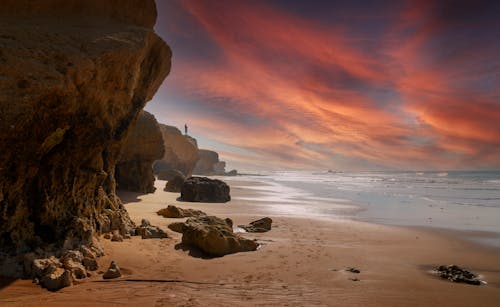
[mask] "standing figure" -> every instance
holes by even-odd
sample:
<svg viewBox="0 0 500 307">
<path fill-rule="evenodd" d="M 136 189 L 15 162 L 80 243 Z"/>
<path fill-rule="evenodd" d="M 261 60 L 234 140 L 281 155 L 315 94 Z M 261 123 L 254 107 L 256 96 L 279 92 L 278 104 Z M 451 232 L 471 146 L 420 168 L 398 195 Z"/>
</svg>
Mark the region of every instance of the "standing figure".
<svg viewBox="0 0 500 307">
<path fill-rule="evenodd" d="M 186 123 L 184 127 L 185 129 L 184 128 L 185 132 L 185 135 L 189 134 L 188 133 L 188 127 Z"/>
</svg>

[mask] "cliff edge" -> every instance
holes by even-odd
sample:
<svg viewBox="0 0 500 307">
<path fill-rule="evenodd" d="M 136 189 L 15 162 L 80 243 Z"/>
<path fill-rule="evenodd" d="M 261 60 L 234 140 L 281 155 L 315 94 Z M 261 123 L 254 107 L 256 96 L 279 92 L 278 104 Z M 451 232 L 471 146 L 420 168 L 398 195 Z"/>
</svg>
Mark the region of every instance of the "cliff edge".
<svg viewBox="0 0 500 307">
<path fill-rule="evenodd" d="M 154 0 L 114 0 L 108 1 L 52 0 L 40 1 L 20 0 L 3 1 L 0 13 L 0 150 L 0 251 L 10 255 L 28 252 L 40 247 L 68 249 L 83 244 L 90 244 L 94 234 L 114 230 L 127 234 L 134 226 L 115 193 L 115 165 L 128 130 L 147 101 L 151 99 L 170 70 L 171 50 L 152 30 L 156 17 Z"/>
</svg>

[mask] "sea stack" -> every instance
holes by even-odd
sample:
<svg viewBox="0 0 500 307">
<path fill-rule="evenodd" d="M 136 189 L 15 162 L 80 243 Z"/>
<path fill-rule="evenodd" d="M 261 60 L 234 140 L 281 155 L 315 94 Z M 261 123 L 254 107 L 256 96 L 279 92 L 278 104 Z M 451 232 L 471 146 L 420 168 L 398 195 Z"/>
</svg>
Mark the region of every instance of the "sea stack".
<svg viewBox="0 0 500 307">
<path fill-rule="evenodd" d="M 0 13 L 0 141 L 2 147 L 0 154 L 0 244 L 2 273 L 15 276 L 23 275 L 18 266 L 6 263 L 12 256 L 46 248 L 70 249 L 82 244 L 91 244 L 94 234 L 116 230 L 125 235 L 134 226 L 115 193 L 115 166 L 130 127 L 147 101 L 151 99 L 170 70 L 171 50 L 153 31 L 157 13 L 154 0 L 101 1 L 97 0 L 50 0 L 40 1 L 20 0 L 10 1 L 3 1 Z"/>
</svg>

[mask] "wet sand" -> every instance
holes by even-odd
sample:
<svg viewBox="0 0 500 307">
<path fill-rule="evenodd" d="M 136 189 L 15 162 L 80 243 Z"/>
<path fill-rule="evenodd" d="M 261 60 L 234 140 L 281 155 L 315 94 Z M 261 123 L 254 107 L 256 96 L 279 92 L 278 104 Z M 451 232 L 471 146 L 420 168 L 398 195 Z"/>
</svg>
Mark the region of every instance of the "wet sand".
<svg viewBox="0 0 500 307">
<path fill-rule="evenodd" d="M 205 258 L 194 250 L 187 249 L 179 244 L 181 235 L 168 230 L 167 224 L 178 219 L 166 219 L 156 215 L 156 211 L 171 204 L 186 208 L 199 209 L 214 215 L 233 218 L 234 224 L 243 224 L 264 216 L 263 206 L 256 202 L 237 200 L 224 204 L 187 203 L 175 201 L 177 194 L 162 192 L 165 181 L 157 181 L 158 190 L 153 194 L 141 196 L 126 192 L 120 193 L 133 220 L 138 224 L 143 217 L 166 230 L 171 238 L 143 240 L 137 237 L 119 243 L 101 239 L 107 255 L 100 259 L 100 269 L 105 270 L 112 259 L 122 268 L 123 277 L 106 282 L 98 274 L 80 284 L 51 293 L 25 280 L 0 282 L 0 306 L 7 306 L 139 306 L 267 306 L 271 305 L 310 306 L 497 306 L 500 301 L 500 250 L 458 239 L 452 234 L 423 229 L 413 229 L 358 222 L 345 219 L 323 220 L 285 216 L 273 216 L 273 229 L 267 233 L 243 235 L 249 238 L 256 238 L 262 245 L 258 251 L 229 255 L 219 258 Z M 452 263 L 463 266 L 481 275 L 489 283 L 484 286 L 474 286 L 447 282 L 428 273 L 433 266 Z M 231 191 L 233 196 L 252 196 L 255 190 L 236 188 Z M 358 274 L 346 271 L 346 267 L 354 267 L 362 271 Z M 240 186 L 254 183 L 239 183 Z"/>
</svg>

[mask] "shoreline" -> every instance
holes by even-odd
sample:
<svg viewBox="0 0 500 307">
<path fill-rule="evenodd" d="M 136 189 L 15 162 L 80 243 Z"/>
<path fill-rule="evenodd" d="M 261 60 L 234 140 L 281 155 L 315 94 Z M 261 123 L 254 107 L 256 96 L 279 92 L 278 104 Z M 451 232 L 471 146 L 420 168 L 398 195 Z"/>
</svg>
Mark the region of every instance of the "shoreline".
<svg viewBox="0 0 500 307">
<path fill-rule="evenodd" d="M 158 240 L 143 240 L 137 237 L 121 242 L 113 242 L 100 238 L 107 254 L 99 259 L 100 270 L 105 271 L 112 259 L 122 268 L 123 278 L 102 283 L 101 275 L 97 274 L 77 285 L 52 293 L 40 288 L 29 280 L 17 280 L 0 288 L 0 304 L 8 306 L 63 306 L 77 303 L 82 306 L 144 305 L 169 306 L 175 305 L 202 306 L 209 304 L 219 306 L 311 305 L 324 306 L 412 306 L 432 305 L 455 306 L 495 306 L 500 300 L 500 249 L 489 248 L 429 230 L 383 225 L 344 219 L 318 220 L 308 217 L 273 217 L 273 229 L 266 233 L 242 233 L 246 238 L 255 238 L 263 245 L 257 251 L 233 254 L 218 258 L 200 258 L 196 253 L 179 245 L 181 234 L 170 231 L 166 226 L 171 222 L 183 219 L 166 219 L 155 214 L 170 203 L 182 208 L 194 208 L 224 218 L 231 217 L 236 226 L 265 216 L 260 205 L 246 201 L 234 200 L 225 204 L 176 202 L 177 193 L 163 192 L 164 181 L 156 181 L 157 191 L 153 194 L 140 195 L 136 193 L 120 192 L 121 197 L 133 221 L 139 223 L 143 217 L 167 231 L 170 238 Z M 427 273 L 432 267 L 452 263 L 462 266 L 482 275 L 489 285 L 479 286 L 452 283 Z M 235 196 L 253 193 L 248 189 L 231 189 Z M 356 274 L 346 271 L 347 267 L 357 267 L 362 273 Z"/>
</svg>

